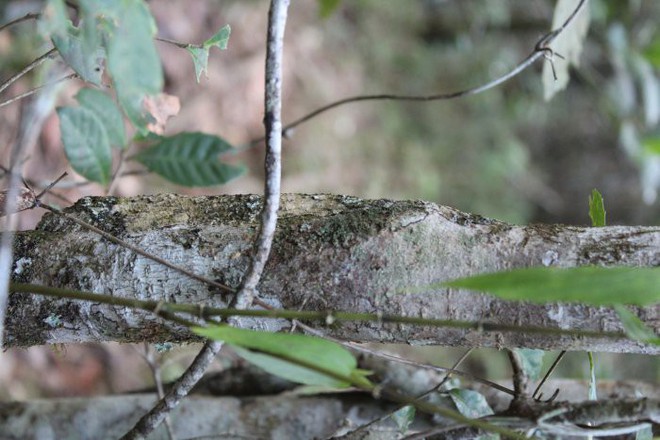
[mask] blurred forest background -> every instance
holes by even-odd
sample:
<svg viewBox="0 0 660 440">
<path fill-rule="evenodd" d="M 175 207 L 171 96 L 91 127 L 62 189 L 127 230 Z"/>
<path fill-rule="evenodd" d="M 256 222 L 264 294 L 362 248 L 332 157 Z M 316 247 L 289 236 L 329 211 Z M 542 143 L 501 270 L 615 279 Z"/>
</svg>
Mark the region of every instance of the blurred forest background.
<svg viewBox="0 0 660 440">
<path fill-rule="evenodd" d="M 590 0 L 591 23 L 579 68 L 571 70 L 570 86 L 548 102 L 544 102 L 540 61 L 521 75 L 483 94 L 455 100 L 424 103 L 398 102 L 362 102 L 337 108 L 298 127 L 284 143 L 283 192 L 338 193 L 370 198 L 423 199 L 514 223 L 549 222 L 589 225 L 588 196 L 594 187 L 604 195 L 609 224 L 659 224 L 660 208 L 656 193 L 660 185 L 660 31 L 660 2 L 652 0 Z M 329 17 L 321 17 L 317 0 L 293 0 L 285 40 L 283 117 L 286 124 L 331 101 L 358 94 L 387 93 L 425 95 L 456 91 L 482 84 L 509 71 L 532 51 L 536 43 L 550 28 L 555 2 L 550 0 L 344 0 Z M 155 0 L 148 2 L 157 21 L 161 37 L 184 42 L 202 42 L 227 23 L 233 27 L 227 51 L 211 51 L 208 76 L 197 85 L 189 53 L 166 43 L 158 45 L 165 68 L 166 92 L 180 97 L 182 110 L 167 126 L 167 135 L 184 130 L 215 133 L 239 148 L 262 136 L 264 55 L 268 2 L 261 0 Z M 122 178 L 115 193 L 126 196 L 160 192 L 203 194 L 262 192 L 263 144 L 242 150 L 235 159 L 249 165 L 249 174 L 223 187 L 189 189 L 176 187 L 155 176 L 132 175 Z M 77 376 L 105 377 L 112 354 L 135 352 L 130 347 L 111 345 L 95 348 L 101 355 L 76 361 L 78 347 L 70 346 L 65 357 L 49 352 L 19 351 L 0 373 L 2 381 L 21 373 L 20 365 L 74 362 Z M 0 33 L 0 78 L 8 78 L 46 50 L 30 21 Z M 53 114 L 24 169 L 24 177 L 46 185 L 68 167 L 60 144 L 57 117 Z M 626 371 L 618 373 L 612 356 L 602 356 L 600 377 L 633 377 L 660 380 L 656 359 L 625 356 Z M 0 160 L 7 165 L 9 147 L 16 133 L 20 103 L 0 108 Z M 41 9 L 42 1 L 0 1 L 0 24 Z M 1 100 L 30 89 L 44 81 L 38 71 L 8 88 Z M 74 395 L 133 387 L 106 377 Z M 65 188 L 69 201 L 90 194 L 103 195 L 105 188 L 89 185 Z M 74 80 L 64 84 L 58 103 L 69 104 L 82 84 Z M 22 228 L 33 228 L 42 212 L 22 214 Z M 4 392 L 16 398 L 34 395 L 22 385 L 20 390 Z M 441 363 L 446 366 L 458 350 L 448 350 Z M 486 373 L 484 363 L 476 357 L 472 364 Z M 68 394 L 71 384 L 52 392 Z M 586 356 L 580 357 L 579 368 L 585 372 Z M 129 364 L 121 362 L 124 377 Z"/>
</svg>

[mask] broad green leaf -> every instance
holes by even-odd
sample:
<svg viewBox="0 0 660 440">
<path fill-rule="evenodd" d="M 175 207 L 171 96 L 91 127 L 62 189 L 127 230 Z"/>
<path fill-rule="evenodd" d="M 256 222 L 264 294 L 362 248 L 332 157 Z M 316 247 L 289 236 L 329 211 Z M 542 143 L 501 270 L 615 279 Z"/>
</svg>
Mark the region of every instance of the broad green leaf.
<svg viewBox="0 0 660 440">
<path fill-rule="evenodd" d="M 65 107 L 56 109 L 60 120 L 61 135 L 66 155 L 73 169 L 89 180 L 103 184 L 107 184 L 110 178 L 112 161 L 111 154 L 111 149 L 106 132 L 101 122 L 92 111 L 82 107 Z"/>
<path fill-rule="evenodd" d="M 559 59 L 555 57 L 552 64 L 548 60 L 544 63 L 542 75 L 544 90 L 544 97 L 546 101 L 551 99 L 556 93 L 562 90 L 567 86 L 569 79 L 569 66 L 578 65 L 584 42 L 589 27 L 590 15 L 588 3 L 581 10 L 570 25 L 550 44 L 550 48 L 565 59 Z M 558 29 L 573 12 L 576 8 L 580 0 L 559 0 L 555 6 L 552 29 Z M 555 80 L 555 73 L 558 78 Z"/>
<path fill-rule="evenodd" d="M 37 24 L 38 32 L 46 39 L 50 39 L 54 35 L 66 35 L 68 27 L 71 23 L 68 17 L 66 6 L 64 0 L 47 0 L 45 6 Z"/>
<path fill-rule="evenodd" d="M 109 33 L 107 46 L 108 54 L 108 68 L 113 80 L 119 103 L 128 117 L 135 127 L 142 131 L 147 131 L 146 127 L 153 119 L 148 113 L 143 105 L 144 98 L 159 93 L 163 86 L 163 75 L 161 63 L 153 41 L 156 29 L 154 20 L 146 6 L 142 1 L 134 0 L 127 0 L 121 3 L 121 8 L 116 9 L 115 28 Z"/>
<path fill-rule="evenodd" d="M 239 347 L 259 351 L 274 356 L 288 363 L 298 362 L 306 369 L 312 369 L 316 372 L 338 382 L 344 382 L 344 386 L 349 385 L 334 375 L 368 383 L 364 371 L 357 369 L 357 362 L 351 353 L 336 343 L 308 335 L 261 332 L 236 328 L 228 326 L 214 326 L 202 328 L 192 328 L 198 334 L 216 340 L 220 340 Z M 332 375 L 326 375 L 322 373 L 327 371 Z M 287 379 L 299 381 L 294 378 L 286 377 Z M 313 383 L 321 386 L 326 383 Z"/>
<path fill-rule="evenodd" d="M 52 39 L 53 43 L 64 60 L 83 80 L 96 85 L 100 85 L 103 71 L 103 62 L 105 58 L 104 50 L 98 46 L 89 48 L 89 44 L 84 44 L 81 38 L 79 29 L 70 25 L 67 34 L 63 35 L 53 35 Z"/>
<path fill-rule="evenodd" d="M 126 144 L 126 138 L 122 114 L 111 98 L 107 94 L 95 89 L 83 88 L 77 93 L 76 98 L 83 107 L 93 112 L 102 124 L 106 132 L 110 145 L 114 147 L 123 148 Z"/>
<path fill-rule="evenodd" d="M 319 6 L 319 14 L 321 18 L 328 18 L 337 8 L 341 2 L 341 0 L 318 0 Z"/>
<path fill-rule="evenodd" d="M 592 226 L 597 227 L 602 227 L 606 225 L 606 213 L 604 207 L 604 203 L 602 195 L 594 188 L 590 197 L 589 198 L 589 216 L 592 222 Z"/>
<path fill-rule="evenodd" d="M 617 313 L 626 333 L 631 338 L 646 343 L 656 345 L 660 345 L 660 336 L 656 335 L 652 329 L 650 328 L 633 313 L 629 309 L 622 305 L 614 305 L 614 308 Z"/>
<path fill-rule="evenodd" d="M 416 412 L 415 407 L 411 405 L 407 405 L 392 413 L 391 418 L 396 424 L 401 434 L 405 433 L 414 420 Z"/>
<path fill-rule="evenodd" d="M 192 45 L 186 47 L 193 59 L 197 82 L 199 83 L 202 72 L 208 77 L 208 62 L 209 52 L 211 47 L 216 47 L 222 50 L 226 49 L 231 31 L 230 26 L 226 25 L 213 36 L 204 42 L 201 47 Z"/>
<path fill-rule="evenodd" d="M 451 389 L 448 393 L 458 411 L 463 415 L 470 418 L 477 418 L 487 416 L 494 414 L 493 410 L 490 407 L 482 394 L 472 390 L 462 389 Z"/>
<path fill-rule="evenodd" d="M 66 7 L 62 0 L 49 0 L 39 21 L 38 26 L 39 30 L 45 38 L 51 39 L 55 47 L 67 64 L 85 81 L 98 85 L 100 84 L 103 68 L 104 50 L 97 44 L 98 38 L 91 42 L 81 37 L 80 29 L 74 26 L 68 18 Z M 80 22 L 86 24 L 85 19 Z M 94 26 L 93 20 L 90 26 Z"/>
<path fill-rule="evenodd" d="M 540 378 L 543 366 L 543 358 L 545 354 L 544 350 L 521 348 L 514 348 L 513 350 L 517 353 L 521 361 L 523 370 L 531 380 L 536 380 Z"/>
<path fill-rule="evenodd" d="M 507 300 L 522 300 L 540 303 L 553 302 L 577 302 L 594 305 L 630 304 L 644 306 L 660 302 L 660 268 L 617 267 L 611 268 L 586 266 L 566 269 L 550 267 L 535 267 L 474 276 L 443 283 L 445 287 L 461 288 L 483 292 L 487 292 Z"/>
<path fill-rule="evenodd" d="M 301 366 L 286 360 L 267 354 L 252 351 L 230 344 L 237 354 L 258 367 L 271 374 L 300 384 L 316 386 L 328 387 L 336 389 L 350 387 L 349 383 Z"/>
<path fill-rule="evenodd" d="M 175 183 L 186 186 L 207 186 L 223 184 L 243 174 L 246 168 L 240 166 L 235 166 L 220 162 L 219 154 L 233 150 L 230 145 L 219 137 L 202 133 L 192 133 L 186 132 L 170 137 L 163 137 L 159 142 L 136 155 L 135 159 L 152 171 Z"/>
</svg>

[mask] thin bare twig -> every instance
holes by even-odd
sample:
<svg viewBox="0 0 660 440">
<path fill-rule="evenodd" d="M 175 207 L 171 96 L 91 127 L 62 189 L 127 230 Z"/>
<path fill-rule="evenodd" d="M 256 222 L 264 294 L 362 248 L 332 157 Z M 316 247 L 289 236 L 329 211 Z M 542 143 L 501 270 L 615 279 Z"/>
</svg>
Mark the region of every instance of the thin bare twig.
<svg viewBox="0 0 660 440">
<path fill-rule="evenodd" d="M 16 19 L 15 19 L 0 26 L 0 32 L 9 27 L 24 21 L 35 19 L 37 19 L 40 17 L 40 13 L 29 13 L 24 16 Z"/>
<path fill-rule="evenodd" d="M 212 341 L 208 341 L 204 346 L 186 371 L 177 381 L 164 397 L 126 434 L 120 438 L 123 440 L 129 440 L 145 438 L 153 431 L 190 391 L 203 375 L 210 364 L 214 360 L 215 356 L 222 346 L 222 342 Z"/>
<path fill-rule="evenodd" d="M 47 52 L 37 58 L 20 71 L 8 79 L 0 85 L 0 94 L 8 87 L 17 80 L 56 54 L 57 50 L 54 48 Z"/>
<path fill-rule="evenodd" d="M 256 294 L 256 288 L 259 281 L 269 255 L 275 231 L 279 206 L 281 177 L 281 145 L 282 139 L 281 100 L 283 40 L 289 0 L 272 0 L 269 12 L 269 20 L 267 40 L 265 99 L 265 111 L 264 122 L 267 140 L 265 163 L 265 190 L 259 234 L 256 241 L 254 254 L 250 268 L 244 278 L 239 292 L 234 300 L 236 308 L 246 308 L 251 305 Z"/>
<path fill-rule="evenodd" d="M 134 245 L 118 238 L 88 223 L 57 208 L 37 200 L 36 205 L 65 218 L 88 230 L 93 232 L 112 242 L 130 250 L 140 255 L 185 275 L 191 278 L 210 285 L 229 293 L 234 293 L 233 289 L 219 282 L 197 274 L 187 269 L 167 261 L 159 257 L 149 253 Z"/>
<path fill-rule="evenodd" d="M 454 364 L 445 374 L 442 380 L 434 387 L 415 397 L 415 401 L 419 401 L 430 394 L 439 390 L 451 377 L 453 370 L 456 370 L 460 365 L 469 355 L 474 349 L 470 347 Z M 407 405 L 401 405 L 396 409 L 377 418 L 365 424 L 346 434 L 345 437 L 352 438 L 357 434 L 367 429 L 377 423 L 379 423 L 390 417 L 396 412 L 404 408 Z"/>
<path fill-rule="evenodd" d="M 567 352 L 568 351 L 564 351 L 560 352 L 556 359 L 555 359 L 550 367 L 532 394 L 532 398 L 540 400 L 541 396 L 539 393 L 542 387 L 556 368 L 560 362 Z M 551 399 L 557 396 L 559 390 L 556 390 Z"/>
<path fill-rule="evenodd" d="M 265 126 L 268 139 L 265 163 L 266 173 L 264 204 L 262 211 L 260 231 L 255 244 L 255 251 L 249 271 L 242 281 L 241 287 L 232 302 L 239 309 L 246 308 L 251 305 L 255 296 L 256 286 L 259 281 L 269 255 L 277 221 L 277 212 L 279 208 L 281 167 L 281 72 L 283 45 L 283 38 L 289 0 L 272 0 L 269 10 L 266 67 L 265 116 Z M 222 346 L 222 342 L 210 340 L 206 342 L 195 361 L 175 384 L 165 397 L 122 438 L 129 439 L 144 437 L 154 430 L 172 409 L 176 407 L 181 399 L 186 396 L 192 387 L 202 376 Z"/>
<path fill-rule="evenodd" d="M 346 98 L 327 104 L 284 126 L 281 134 L 286 138 L 294 128 L 330 110 L 347 104 L 366 101 L 410 101 L 427 102 L 454 99 L 478 94 L 491 89 L 513 78 L 525 70 L 541 57 L 547 58 L 551 54 L 557 55 L 548 47 L 570 24 L 586 4 L 588 0 L 580 0 L 580 2 L 572 13 L 559 28 L 548 33 L 539 40 L 530 54 L 509 72 L 485 84 L 455 92 L 427 95 L 374 94 L 370 95 L 358 95 Z M 264 141 L 266 137 L 260 137 L 250 141 L 241 148 L 248 148 L 256 145 Z"/>
<path fill-rule="evenodd" d="M 144 345 L 144 350 L 143 357 L 151 372 L 157 392 L 158 399 L 163 399 L 165 396 L 164 389 L 162 381 L 161 368 L 159 360 L 155 358 L 153 349 L 150 344 L 145 342 Z M 176 440 L 169 415 L 165 417 L 164 422 L 170 440 Z"/>
<path fill-rule="evenodd" d="M 23 108 L 18 136 L 12 149 L 9 169 L 10 173 L 8 188 L 5 202 L 4 211 L 7 215 L 4 225 L 5 226 L 0 243 L 0 347 L 4 346 L 4 325 L 8 295 L 8 287 L 11 280 L 11 268 L 13 257 L 13 232 L 16 228 L 17 222 L 17 216 L 13 213 L 16 207 L 19 189 L 20 173 L 15 170 L 16 164 L 21 164 L 23 159 L 36 142 L 48 115 L 52 110 L 54 103 L 53 96 L 56 92 L 56 88 L 51 88 L 46 92 L 39 94 L 28 102 Z M 56 74 L 59 69 L 56 68 L 48 74 Z M 10 83 L 18 78 L 17 75 L 7 83 Z M 6 82 L 4 88 L 8 86 Z"/>
<path fill-rule="evenodd" d="M 32 95 L 43 89 L 60 83 L 71 79 L 75 79 L 79 77 L 77 73 L 73 73 L 71 74 L 59 79 L 42 85 L 34 88 L 28 91 L 13 97 L 5 101 L 0 103 L 0 108 L 11 104 L 17 101 Z"/>
<path fill-rule="evenodd" d="M 512 390 L 496 383 L 462 371 L 428 364 L 424 364 L 417 362 L 398 356 L 372 349 L 365 345 L 357 343 L 344 341 L 330 336 L 299 321 L 296 321 L 296 324 L 307 332 L 316 336 L 339 344 L 349 349 L 364 353 L 383 359 L 408 365 L 415 366 L 419 368 L 430 369 L 436 371 L 454 374 L 483 384 L 510 395 L 515 396 L 515 392 Z"/>
</svg>

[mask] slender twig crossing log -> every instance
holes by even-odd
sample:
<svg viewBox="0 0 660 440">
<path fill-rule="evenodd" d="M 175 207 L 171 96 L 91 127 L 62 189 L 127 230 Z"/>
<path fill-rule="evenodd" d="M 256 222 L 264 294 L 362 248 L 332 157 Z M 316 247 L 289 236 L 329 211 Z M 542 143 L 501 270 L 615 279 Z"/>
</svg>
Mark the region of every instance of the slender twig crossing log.
<svg viewBox="0 0 660 440">
<path fill-rule="evenodd" d="M 537 305 L 502 301 L 486 295 L 447 289 L 418 289 L 423 286 L 467 275 L 517 267 L 545 265 L 563 267 L 591 264 L 605 265 L 656 266 L 660 263 L 660 227 L 619 227 L 589 228 L 555 225 L 514 226 L 421 201 L 362 200 L 354 197 L 325 195 L 284 195 L 272 253 L 258 288 L 262 299 L 277 308 L 377 313 L 490 323 L 597 331 L 621 331 L 621 325 L 615 313 L 607 308 L 568 304 Z M 185 197 L 173 195 L 128 198 L 83 198 L 69 212 L 160 257 L 232 287 L 237 287 L 248 266 L 262 204 L 260 196 Z M 47 215 L 36 231 L 17 233 L 13 280 L 104 293 L 117 296 L 222 307 L 230 300 L 217 291 L 109 242 L 63 218 Z M 189 333 L 146 312 L 86 302 L 67 301 L 22 294 L 11 294 L 7 324 L 7 346 L 104 340 L 135 341 L 188 340 Z M 351 340 L 463 346 L 534 347 L 552 349 L 657 353 L 659 349 L 625 340 L 428 327 L 372 322 L 344 322 L 326 330 L 334 336 Z M 657 306 L 638 309 L 636 314 L 652 328 L 660 328 L 660 311 Z M 254 319 L 253 325 L 276 331 L 289 324 L 285 321 Z"/>
</svg>

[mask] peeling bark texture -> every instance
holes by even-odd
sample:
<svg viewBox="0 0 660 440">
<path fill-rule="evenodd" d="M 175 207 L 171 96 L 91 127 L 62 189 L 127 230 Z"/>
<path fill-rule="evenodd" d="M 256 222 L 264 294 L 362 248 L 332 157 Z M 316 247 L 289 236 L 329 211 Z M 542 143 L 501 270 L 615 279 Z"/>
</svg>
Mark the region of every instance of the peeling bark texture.
<svg viewBox="0 0 660 440">
<path fill-rule="evenodd" d="M 515 226 L 422 201 L 365 200 L 341 195 L 282 195 L 279 222 L 270 259 L 258 287 L 260 298 L 277 308 L 380 313 L 432 318 L 596 331 L 620 331 L 622 327 L 615 313 L 608 308 L 569 304 L 542 305 L 501 301 L 493 297 L 452 289 L 412 289 L 472 274 L 537 265 L 568 267 L 590 265 L 660 266 L 660 227 L 621 227 L 587 228 L 556 225 Z M 167 194 L 132 198 L 84 198 L 66 211 L 171 262 L 236 288 L 247 269 L 263 201 L 255 195 L 190 197 Z M 47 214 L 36 230 L 16 234 L 12 280 L 135 298 L 225 307 L 229 299 L 205 285 L 109 242 L 61 217 Z M 189 341 L 192 337 L 185 329 L 165 322 L 149 313 L 112 306 L 11 293 L 8 312 L 6 346 L 93 341 Z M 327 330 L 333 336 L 356 341 L 463 346 L 529 347 L 549 349 L 659 353 L 660 349 L 626 340 L 470 330 L 380 323 L 344 322 Z M 656 306 L 636 309 L 637 315 L 653 329 L 660 327 L 660 309 Z M 274 331 L 288 327 L 287 320 L 244 320 L 255 327 Z"/>
</svg>

